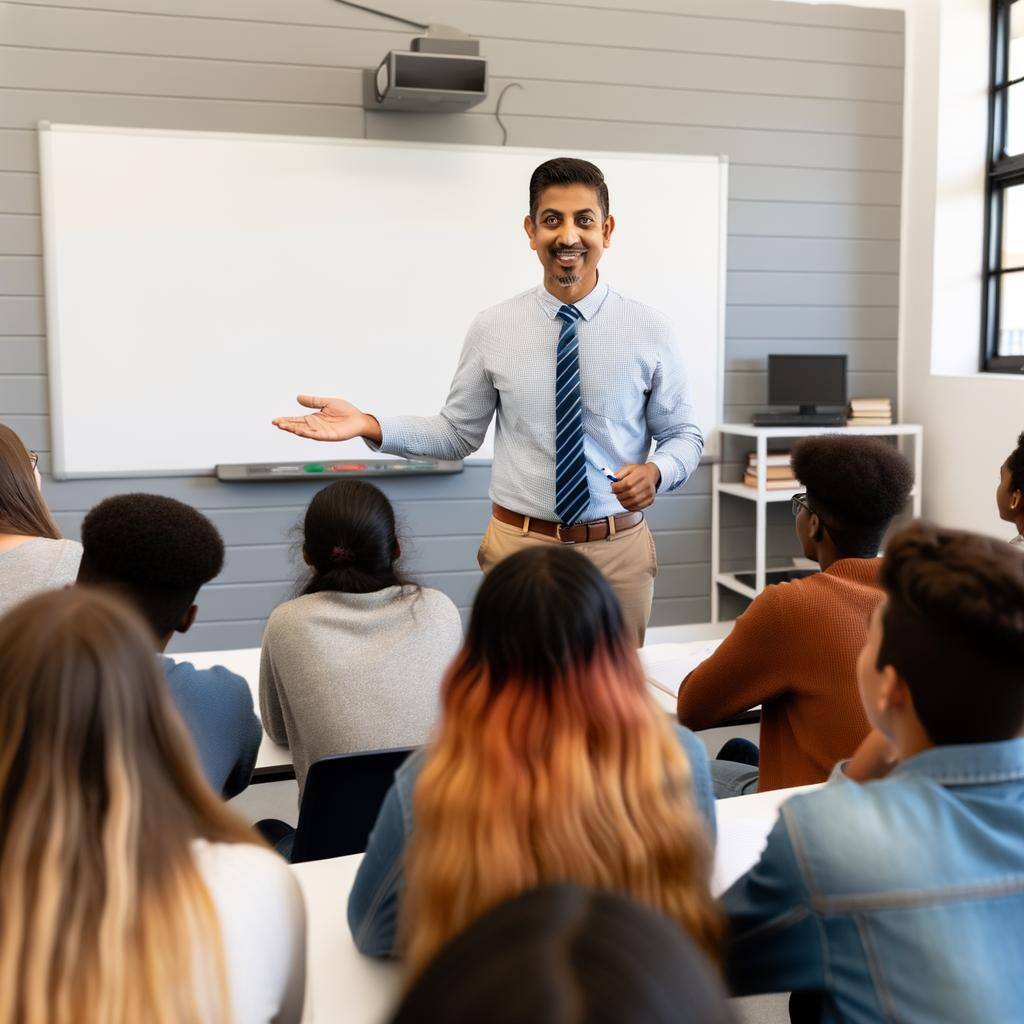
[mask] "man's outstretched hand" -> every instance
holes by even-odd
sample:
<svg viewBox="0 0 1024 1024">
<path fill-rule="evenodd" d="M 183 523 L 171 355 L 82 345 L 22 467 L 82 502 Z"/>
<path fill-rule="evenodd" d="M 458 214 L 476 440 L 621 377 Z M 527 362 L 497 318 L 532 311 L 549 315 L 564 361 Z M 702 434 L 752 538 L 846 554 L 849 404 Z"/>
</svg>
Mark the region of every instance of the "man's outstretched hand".
<svg viewBox="0 0 1024 1024">
<path fill-rule="evenodd" d="M 319 411 L 303 416 L 279 417 L 272 421 L 274 425 L 283 430 L 304 437 L 322 441 L 345 441 L 359 436 L 378 444 L 382 442 L 382 436 L 379 423 L 373 416 L 366 414 L 344 399 L 299 395 L 296 399 L 300 405 Z"/>
</svg>

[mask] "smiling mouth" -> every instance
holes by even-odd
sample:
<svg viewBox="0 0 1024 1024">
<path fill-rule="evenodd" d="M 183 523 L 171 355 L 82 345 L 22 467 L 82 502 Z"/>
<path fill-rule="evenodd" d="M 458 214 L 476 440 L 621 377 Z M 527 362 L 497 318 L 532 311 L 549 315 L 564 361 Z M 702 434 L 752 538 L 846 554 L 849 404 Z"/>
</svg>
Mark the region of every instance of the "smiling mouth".
<svg viewBox="0 0 1024 1024">
<path fill-rule="evenodd" d="M 564 266 L 570 266 L 585 254 L 583 250 L 557 250 L 552 253 L 558 262 Z"/>
</svg>

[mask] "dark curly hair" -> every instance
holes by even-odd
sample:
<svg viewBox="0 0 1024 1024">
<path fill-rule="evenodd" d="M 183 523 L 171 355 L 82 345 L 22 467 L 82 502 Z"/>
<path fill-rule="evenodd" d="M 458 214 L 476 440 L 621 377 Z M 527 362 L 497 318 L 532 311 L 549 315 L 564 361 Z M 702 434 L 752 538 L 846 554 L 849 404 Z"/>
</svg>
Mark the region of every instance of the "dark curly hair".
<svg viewBox="0 0 1024 1024">
<path fill-rule="evenodd" d="M 905 458 L 894 447 L 874 437 L 827 435 L 802 439 L 794 446 L 791 457 L 793 472 L 807 492 L 809 505 L 819 517 L 840 554 L 846 557 L 876 557 L 885 532 L 892 520 L 903 508 L 913 484 L 912 472 Z"/>
<path fill-rule="evenodd" d="M 882 622 L 883 636 L 877 660 L 878 669 L 890 664 L 909 685 L 917 715 L 933 743 L 945 745 L 999 741 L 1019 735 L 1024 719 L 1024 555 L 1003 541 L 916 521 L 893 536 L 887 545 L 880 578 L 887 595 Z"/>
<path fill-rule="evenodd" d="M 219 532 L 205 516 L 190 506 L 169 497 L 142 493 L 130 493 L 105 499 L 85 516 L 81 533 L 83 551 L 78 577 L 79 582 L 115 585 L 131 599 L 142 612 L 159 639 L 174 632 L 194 600 L 200 587 L 218 575 L 223 565 L 224 545 Z"/>
<path fill-rule="evenodd" d="M 1024 430 L 1018 437 L 1016 447 L 1007 458 L 1005 463 L 1010 473 L 1010 485 L 1011 491 L 1019 491 L 1024 492 Z"/>
<path fill-rule="evenodd" d="M 609 194 L 603 173 L 596 165 L 583 159 L 568 157 L 559 157 L 544 162 L 533 171 L 529 186 L 529 207 L 531 219 L 536 220 L 537 208 L 540 196 L 547 187 L 580 184 L 593 188 L 597 194 L 603 219 L 607 217 L 609 212 Z"/>
</svg>

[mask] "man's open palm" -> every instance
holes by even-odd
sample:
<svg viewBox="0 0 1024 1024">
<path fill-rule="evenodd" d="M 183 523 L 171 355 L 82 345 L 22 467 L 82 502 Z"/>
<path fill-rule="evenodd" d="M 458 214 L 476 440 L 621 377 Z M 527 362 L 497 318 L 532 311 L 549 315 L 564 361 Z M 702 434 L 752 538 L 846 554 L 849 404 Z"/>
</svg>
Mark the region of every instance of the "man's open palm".
<svg viewBox="0 0 1024 1024">
<path fill-rule="evenodd" d="M 299 395 L 297 399 L 300 405 L 319 411 L 303 416 L 279 417 L 271 422 L 279 428 L 300 436 L 322 441 L 342 441 L 365 435 L 373 420 L 349 402 L 340 398 L 328 398 L 305 395 Z"/>
</svg>

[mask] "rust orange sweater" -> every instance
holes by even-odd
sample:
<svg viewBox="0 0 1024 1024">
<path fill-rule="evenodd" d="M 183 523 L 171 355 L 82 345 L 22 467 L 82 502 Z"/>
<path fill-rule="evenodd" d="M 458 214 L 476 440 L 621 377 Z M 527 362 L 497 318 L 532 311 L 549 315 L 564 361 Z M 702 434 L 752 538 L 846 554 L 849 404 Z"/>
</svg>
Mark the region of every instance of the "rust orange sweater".
<svg viewBox="0 0 1024 1024">
<path fill-rule="evenodd" d="M 678 691 L 678 721 L 694 730 L 705 729 L 761 703 L 759 792 L 825 781 L 836 762 L 851 755 L 870 729 L 859 700 L 855 663 L 865 640 L 869 615 L 884 596 L 877 584 L 881 560 L 848 558 L 837 561 L 826 570 L 796 581 L 769 586 L 750 605 L 714 654 L 689 674 Z"/>
</svg>

